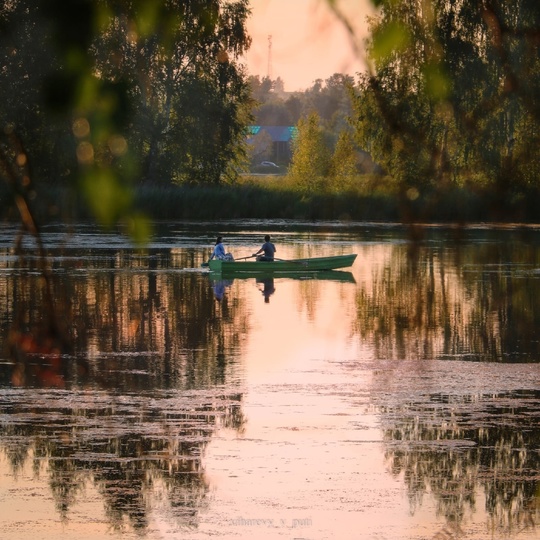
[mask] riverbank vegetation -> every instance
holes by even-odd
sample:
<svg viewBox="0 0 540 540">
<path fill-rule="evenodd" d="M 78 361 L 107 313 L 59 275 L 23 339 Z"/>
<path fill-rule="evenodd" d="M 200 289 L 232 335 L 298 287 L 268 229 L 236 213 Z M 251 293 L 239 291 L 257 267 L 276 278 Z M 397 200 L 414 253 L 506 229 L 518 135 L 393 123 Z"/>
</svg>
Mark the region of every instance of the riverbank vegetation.
<svg viewBox="0 0 540 540">
<path fill-rule="evenodd" d="M 307 193 L 299 190 L 290 180 L 255 177 L 247 177 L 233 186 L 189 186 L 173 187 L 145 186 L 136 191 L 135 206 L 146 215 L 154 219 L 286 219 L 427 223 L 506 222 L 537 223 L 540 200 L 540 192 L 534 190 L 501 200 L 500 195 L 490 190 L 474 190 L 458 187 L 441 191 L 401 194 L 399 187 L 387 177 L 367 176 L 359 179 L 359 188 L 335 192 L 314 191 Z"/>
<path fill-rule="evenodd" d="M 188 184 L 177 186 L 144 184 L 132 190 L 129 202 L 133 215 L 143 215 L 146 220 L 130 221 L 131 225 L 144 226 L 147 220 L 183 220 L 274 219 L 383 222 L 460 224 L 484 222 L 515 223 L 538 223 L 538 209 L 540 205 L 540 191 L 533 189 L 503 198 L 491 189 L 472 189 L 468 187 L 454 187 L 441 190 L 401 193 L 399 184 L 390 177 L 375 175 L 358 175 L 355 188 L 331 192 L 321 190 L 304 192 L 287 176 L 252 176 L 246 175 L 232 185 L 194 185 Z M 49 186 L 39 194 L 39 204 L 32 207 L 36 220 L 41 223 L 60 221 L 69 223 L 75 220 L 90 220 L 95 219 L 82 194 L 61 186 Z M 4 189 L 0 197 L 0 210 L 6 219 L 18 220 L 17 212 Z"/>
<path fill-rule="evenodd" d="M 282 81 L 249 77 L 240 59 L 252 40 L 245 29 L 250 7 L 249 0 L 175 0 L 149 3 L 143 0 L 64 3 L 60 0 L 13 0 L 0 7 L 1 99 L 0 167 L 5 189 L 0 205 L 6 218 L 18 215 L 28 230 L 35 230 L 34 217 L 44 220 L 93 217 L 107 227 L 126 219 L 139 223 L 135 230 L 146 231 L 145 219 L 273 218 L 426 221 L 536 221 L 540 187 L 540 45 L 537 37 L 540 23 L 536 0 L 457 2 L 445 0 L 377 0 L 380 11 L 371 21 L 371 37 L 367 44 L 366 72 L 355 77 L 337 74 L 301 93 L 285 93 Z M 247 145 L 247 129 L 252 123 L 290 124 L 295 134 L 290 159 L 279 164 L 280 176 L 249 176 L 253 164 L 268 158 Z M 327 3 L 343 19 L 336 2 Z"/>
</svg>

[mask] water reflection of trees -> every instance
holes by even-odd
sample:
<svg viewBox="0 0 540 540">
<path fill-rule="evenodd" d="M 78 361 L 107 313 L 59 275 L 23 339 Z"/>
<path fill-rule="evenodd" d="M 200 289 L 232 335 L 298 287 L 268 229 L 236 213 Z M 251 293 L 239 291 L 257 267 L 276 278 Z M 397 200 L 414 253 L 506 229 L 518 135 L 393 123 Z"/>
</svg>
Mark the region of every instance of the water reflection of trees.
<svg viewBox="0 0 540 540">
<path fill-rule="evenodd" d="M 357 298 L 358 315 L 357 328 L 362 337 L 373 344 L 378 358 L 453 358 L 507 362 L 518 361 L 537 362 L 540 355 L 540 281 L 537 271 L 540 266 L 540 252 L 534 245 L 509 239 L 508 241 L 463 244 L 437 243 L 435 248 L 428 244 L 419 247 L 412 252 L 404 245 L 395 245 L 388 248 L 391 254 L 380 265 L 375 259 L 372 269 L 372 282 L 360 289 Z"/>
<path fill-rule="evenodd" d="M 241 367 L 237 361 L 247 325 L 247 316 L 240 300 L 233 295 L 217 303 L 205 274 L 182 270 L 195 267 L 191 250 L 150 252 L 138 255 L 133 250 L 99 249 L 73 254 L 51 253 L 55 301 L 69 348 L 51 338 L 43 300 L 43 285 L 38 274 L 32 271 L 31 259 L 21 261 L 6 254 L 0 279 L 1 331 L 4 350 L 11 353 L 11 361 L 0 362 L 0 385 L 7 389 L 0 396 L 0 449 L 7 457 L 14 476 L 30 462 L 36 473 L 45 468 L 58 511 L 66 520 L 88 481 L 100 492 L 109 522 L 116 528 L 146 529 L 153 507 L 164 504 L 180 525 L 194 525 L 209 488 L 202 464 L 205 449 L 215 430 L 223 426 L 240 432 L 245 421 L 242 410 L 242 395 L 238 388 Z"/>
<path fill-rule="evenodd" d="M 178 395 L 172 392 L 146 397 L 88 392 L 58 394 L 58 390 L 3 393 L 0 402 L 0 415 L 4 419 L 0 429 L 0 449 L 6 454 L 15 477 L 30 459 L 36 475 L 45 462 L 50 486 L 57 510 L 63 519 L 68 519 L 70 510 L 83 495 L 85 485 L 90 481 L 101 495 L 107 517 L 113 527 L 120 529 L 128 525 L 135 529 L 145 529 L 153 510 L 165 499 L 179 526 L 195 526 L 209 488 L 202 464 L 205 449 L 214 431 L 221 425 L 241 431 L 244 423 L 240 394 L 221 394 L 215 391 L 188 391 Z"/>
<path fill-rule="evenodd" d="M 508 235 L 507 240 L 480 238 L 474 242 L 426 242 L 413 247 L 397 244 L 369 249 L 380 249 L 380 253 L 369 253 L 371 274 L 357 290 L 357 327 L 360 338 L 373 345 L 375 358 L 395 361 L 449 359 L 537 363 L 540 356 L 540 282 L 539 278 L 540 253 L 534 244 L 520 239 L 518 235 Z M 491 530 L 510 535 L 540 522 L 538 470 L 540 466 L 539 443 L 540 394 L 536 391 L 444 395 L 437 390 L 414 397 L 416 385 L 404 379 L 392 391 L 392 395 L 380 409 L 389 469 L 396 475 L 403 475 L 413 512 L 419 507 L 425 494 L 429 492 L 436 502 L 438 514 L 445 517 L 452 530 L 459 531 L 477 505 L 484 504 L 489 517 Z M 422 380 L 425 365 L 418 368 L 418 380 Z M 383 382 L 386 391 L 390 381 Z"/>
<path fill-rule="evenodd" d="M 205 275 L 173 270 L 186 267 L 192 254 L 186 253 L 155 252 L 144 256 L 138 256 L 127 250 L 111 252 L 110 256 L 103 252 L 53 261 L 56 267 L 53 271 L 56 301 L 68 342 L 72 344 L 74 360 L 68 362 L 59 360 L 62 348 L 45 347 L 39 337 L 44 321 L 41 282 L 38 276 L 16 271 L 8 272 L 0 278 L 0 301 L 3 305 L 2 336 L 10 336 L 3 344 L 11 349 L 17 364 L 13 371 L 17 384 L 43 384 L 60 386 L 71 381 L 83 381 L 90 371 L 94 377 L 107 373 L 99 382 L 100 386 L 106 385 L 134 390 L 154 385 L 161 388 L 169 386 L 198 387 L 203 384 L 222 383 L 232 367 L 223 352 L 236 349 L 241 345 L 247 325 L 247 315 L 235 296 L 216 303 Z M 24 346 L 24 339 L 39 344 L 32 348 Z M 13 340 L 14 328 L 18 337 Z"/>
<path fill-rule="evenodd" d="M 490 529 L 511 535 L 525 528 L 532 528 L 540 522 L 540 505 L 538 500 L 540 459 L 538 448 L 540 440 L 540 391 L 527 391 L 502 394 L 455 396 L 432 394 L 421 400 L 381 407 L 386 454 L 389 468 L 394 475 L 403 474 L 413 511 L 419 506 L 425 493 L 430 492 L 437 502 L 437 515 L 442 515 L 455 527 L 459 529 L 468 510 L 474 510 L 477 503 L 477 486 L 481 486 L 485 497 L 485 509 L 490 518 Z"/>
</svg>

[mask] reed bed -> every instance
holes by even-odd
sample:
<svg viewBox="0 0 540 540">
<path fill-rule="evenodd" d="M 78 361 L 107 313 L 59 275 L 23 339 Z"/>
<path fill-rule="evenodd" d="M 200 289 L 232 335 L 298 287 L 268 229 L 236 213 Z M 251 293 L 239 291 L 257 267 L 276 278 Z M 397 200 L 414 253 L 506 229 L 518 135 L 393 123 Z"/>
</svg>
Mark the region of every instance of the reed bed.
<svg viewBox="0 0 540 540">
<path fill-rule="evenodd" d="M 347 190 L 328 189 L 308 192 L 297 187 L 285 176 L 246 176 L 233 185 L 140 185 L 134 188 L 134 208 L 153 220 L 287 219 L 308 220 L 340 220 L 386 222 L 423 222 L 460 223 L 489 221 L 539 223 L 540 191 L 532 190 L 526 193 L 502 194 L 486 188 L 482 191 L 456 188 L 421 193 L 409 198 L 406 193 L 401 193 L 394 184 L 380 177 L 362 177 Z M 41 185 L 32 200 L 35 215 L 39 222 L 83 220 L 92 218 L 80 194 L 61 185 Z M 0 190 L 0 210 L 5 220 L 18 220 L 18 214 L 11 195 L 4 185 Z"/>
</svg>

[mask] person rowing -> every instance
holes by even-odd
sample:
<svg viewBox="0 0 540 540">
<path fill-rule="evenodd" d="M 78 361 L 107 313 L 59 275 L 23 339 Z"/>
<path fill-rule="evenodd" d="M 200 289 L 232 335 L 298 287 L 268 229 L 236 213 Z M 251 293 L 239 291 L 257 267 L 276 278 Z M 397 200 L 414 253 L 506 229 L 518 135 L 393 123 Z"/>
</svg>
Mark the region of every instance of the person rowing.
<svg viewBox="0 0 540 540">
<path fill-rule="evenodd" d="M 274 261 L 274 255 L 276 251 L 275 245 L 270 241 L 270 235 L 265 235 L 264 239 L 265 241 L 259 250 L 251 256 L 257 257 L 257 261 Z M 264 253 L 264 256 L 259 254 Z"/>
</svg>

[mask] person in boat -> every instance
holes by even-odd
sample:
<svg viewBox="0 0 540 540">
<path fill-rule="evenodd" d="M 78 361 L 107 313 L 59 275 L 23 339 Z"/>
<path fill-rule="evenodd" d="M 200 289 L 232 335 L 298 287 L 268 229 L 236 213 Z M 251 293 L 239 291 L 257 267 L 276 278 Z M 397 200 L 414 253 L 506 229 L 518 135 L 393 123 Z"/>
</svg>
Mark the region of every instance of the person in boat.
<svg viewBox="0 0 540 540">
<path fill-rule="evenodd" d="M 274 261 L 274 255 L 276 251 L 275 245 L 270 241 L 270 236 L 265 234 L 265 241 L 261 247 L 257 252 L 252 255 L 256 256 L 258 261 Z M 264 256 L 259 254 L 264 253 Z"/>
<path fill-rule="evenodd" d="M 226 260 L 233 261 L 234 257 L 230 253 L 226 253 L 225 246 L 224 246 L 222 237 L 218 235 L 213 252 L 210 258 L 210 260 L 215 258 L 219 260 Z"/>
</svg>

